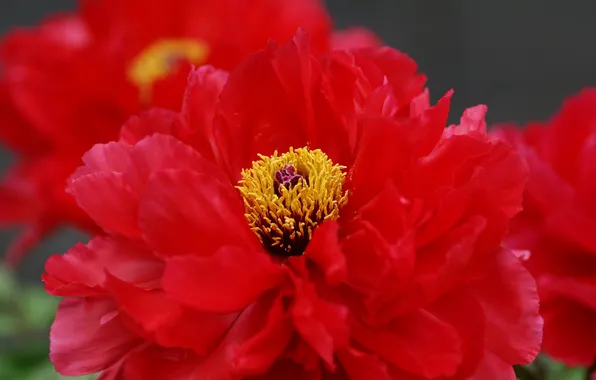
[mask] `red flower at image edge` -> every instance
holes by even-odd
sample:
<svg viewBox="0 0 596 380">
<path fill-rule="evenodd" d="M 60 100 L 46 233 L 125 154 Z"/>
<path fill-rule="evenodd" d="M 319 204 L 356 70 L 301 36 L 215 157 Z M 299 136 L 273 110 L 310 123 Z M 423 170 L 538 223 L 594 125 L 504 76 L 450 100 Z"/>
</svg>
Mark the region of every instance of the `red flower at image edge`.
<svg viewBox="0 0 596 380">
<path fill-rule="evenodd" d="M 319 0 L 249 0 L 195 1 L 81 0 L 78 13 L 55 15 L 36 28 L 15 30 L 6 37 L 1 45 L 0 56 L 3 72 L 0 82 L 0 140 L 17 153 L 19 160 L 0 185 L 0 225 L 25 224 L 27 229 L 8 254 L 9 261 L 15 263 L 24 252 L 53 227 L 64 222 L 94 232 L 96 227 L 64 192 L 66 180 L 79 164 L 81 155 L 95 144 L 117 139 L 120 127 L 128 117 L 147 107 L 155 106 L 179 110 L 190 65 L 210 64 L 221 69 L 232 69 L 249 53 L 265 47 L 268 40 L 288 41 L 300 26 L 313 35 L 313 51 L 320 54 L 329 51 L 333 44 L 342 48 L 375 46 L 379 43 L 373 33 L 363 29 L 352 29 L 332 35 L 330 19 Z"/>
<path fill-rule="evenodd" d="M 43 278 L 49 293 L 63 297 L 51 331 L 51 359 L 60 373 L 73 376 L 103 371 L 102 379 L 326 379 L 385 380 L 456 379 L 493 380 L 515 379 L 511 364 L 531 362 L 539 351 L 542 323 L 534 281 L 514 254 L 500 246 L 509 219 L 519 211 L 526 173 L 524 164 L 506 143 L 487 138 L 484 105 L 466 110 L 460 125 L 445 128 L 451 92 L 432 107 L 414 61 L 390 48 L 337 51 L 321 61 L 313 57 L 307 39 L 300 33 L 292 42 L 254 54 L 229 75 L 206 65 L 191 72 L 181 114 L 156 108 L 126 122 L 119 142 L 97 145 L 83 156 L 85 164 L 71 177 L 69 189 L 81 207 L 107 233 L 48 260 Z"/>
<path fill-rule="evenodd" d="M 541 299 L 541 312 L 545 320 L 543 348 L 547 354 L 570 365 L 591 365 L 596 359 L 596 200 L 596 88 L 585 90 L 567 100 L 558 114 L 548 124 L 531 123 L 523 131 L 512 127 L 503 127 L 494 133 L 508 139 L 528 163 L 530 174 L 524 197 L 524 211 L 513 220 L 507 243 L 512 248 L 529 250 L 531 254 L 527 266 L 538 282 Z"/>
</svg>

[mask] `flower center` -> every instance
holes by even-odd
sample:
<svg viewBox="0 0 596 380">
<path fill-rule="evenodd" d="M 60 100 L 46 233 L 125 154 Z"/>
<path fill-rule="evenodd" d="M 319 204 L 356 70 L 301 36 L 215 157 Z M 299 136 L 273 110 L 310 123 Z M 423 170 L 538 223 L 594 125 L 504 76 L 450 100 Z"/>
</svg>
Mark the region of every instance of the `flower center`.
<svg viewBox="0 0 596 380">
<path fill-rule="evenodd" d="M 242 171 L 242 178 L 237 186 L 243 198 L 246 212 L 245 216 L 251 228 L 263 244 L 271 253 L 283 256 L 295 256 L 303 254 L 315 228 L 325 220 L 334 220 L 338 218 L 340 209 L 347 203 L 348 193 L 342 189 L 346 174 L 342 171 L 345 167 L 335 164 L 320 150 L 310 150 L 306 148 L 295 149 L 290 148 L 289 152 L 280 155 L 276 152 L 270 157 L 259 155 L 259 160 L 253 162 L 252 167 Z"/>
<path fill-rule="evenodd" d="M 182 38 L 180 39 L 163 39 L 157 41 L 145 49 L 135 57 L 129 67 L 128 74 L 129 79 L 139 87 L 142 101 L 148 101 L 151 95 L 151 88 L 155 82 L 168 76 L 176 63 L 181 60 L 185 60 L 193 64 L 198 65 L 205 61 L 210 50 L 207 45 L 194 39 Z"/>
</svg>

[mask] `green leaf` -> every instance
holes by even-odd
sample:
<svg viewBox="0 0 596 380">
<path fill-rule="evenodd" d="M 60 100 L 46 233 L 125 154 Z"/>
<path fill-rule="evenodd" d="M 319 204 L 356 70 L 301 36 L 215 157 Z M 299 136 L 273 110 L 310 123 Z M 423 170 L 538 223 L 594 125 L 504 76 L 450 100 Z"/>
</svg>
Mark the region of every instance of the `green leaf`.
<svg viewBox="0 0 596 380">
<path fill-rule="evenodd" d="M 59 298 L 48 295 L 43 289 L 33 288 L 25 289 L 19 295 L 18 304 L 25 319 L 28 326 L 34 329 L 49 327 L 53 319 L 59 302 Z"/>
<path fill-rule="evenodd" d="M 17 289 L 17 285 L 16 280 L 13 274 L 7 269 L 3 266 L 0 265 L 0 303 L 7 300 L 14 294 L 16 289 Z"/>
<path fill-rule="evenodd" d="M 13 334 L 17 333 L 21 325 L 20 320 L 16 316 L 5 313 L 0 313 L 0 338 L 15 335 Z"/>
</svg>

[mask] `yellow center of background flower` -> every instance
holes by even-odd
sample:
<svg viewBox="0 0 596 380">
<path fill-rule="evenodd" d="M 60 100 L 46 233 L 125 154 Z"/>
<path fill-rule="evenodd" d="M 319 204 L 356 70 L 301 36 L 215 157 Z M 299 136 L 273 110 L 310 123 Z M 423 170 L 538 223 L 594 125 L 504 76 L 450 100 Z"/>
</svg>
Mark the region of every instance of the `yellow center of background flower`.
<svg viewBox="0 0 596 380">
<path fill-rule="evenodd" d="M 243 198 L 246 212 L 245 216 L 251 228 L 259 238 L 264 246 L 273 253 L 285 256 L 302 255 L 317 225 L 326 220 L 338 219 L 340 208 L 346 204 L 349 192 L 342 190 L 345 179 L 344 167 L 333 163 L 322 150 L 310 150 L 306 148 L 292 149 L 288 152 L 278 156 L 277 150 L 271 157 L 259 155 L 259 160 L 253 162 L 252 167 L 242 171 L 242 178 L 237 186 Z"/>
<path fill-rule="evenodd" d="M 141 92 L 141 99 L 144 101 L 150 99 L 152 86 L 156 81 L 166 78 L 170 73 L 174 65 L 177 61 L 184 60 L 196 65 L 199 65 L 205 62 L 209 53 L 209 49 L 207 45 L 194 39 L 162 39 L 152 44 L 135 57 L 129 67 L 128 76 L 131 81 L 138 86 Z"/>
</svg>

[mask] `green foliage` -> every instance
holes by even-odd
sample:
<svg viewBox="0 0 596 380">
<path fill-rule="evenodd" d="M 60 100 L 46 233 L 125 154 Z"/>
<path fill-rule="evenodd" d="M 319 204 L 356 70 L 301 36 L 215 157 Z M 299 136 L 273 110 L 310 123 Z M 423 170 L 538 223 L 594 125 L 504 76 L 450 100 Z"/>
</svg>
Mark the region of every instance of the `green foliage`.
<svg viewBox="0 0 596 380">
<path fill-rule="evenodd" d="M 25 286 L 18 283 L 11 272 L 0 266 L 0 380 L 59 380 L 67 378 L 57 374 L 48 358 L 48 332 L 59 300 L 46 294 L 41 284 Z M 83 380 L 95 379 L 96 375 L 77 378 Z"/>
<path fill-rule="evenodd" d="M 585 368 L 569 368 L 560 363 L 554 361 L 543 355 L 542 355 L 537 358 L 535 362 L 530 365 L 516 368 L 516 373 L 519 380 L 583 380 L 587 379 L 587 372 Z"/>
</svg>

